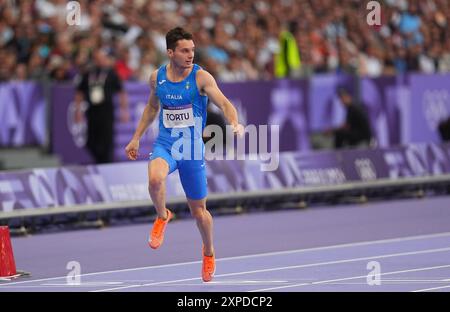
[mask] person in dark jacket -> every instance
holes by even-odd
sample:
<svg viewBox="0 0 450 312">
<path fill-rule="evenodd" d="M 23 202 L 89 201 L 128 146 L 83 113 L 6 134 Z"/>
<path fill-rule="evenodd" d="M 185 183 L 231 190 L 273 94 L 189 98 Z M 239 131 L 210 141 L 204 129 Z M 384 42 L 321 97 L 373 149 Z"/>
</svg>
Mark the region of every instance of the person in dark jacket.
<svg viewBox="0 0 450 312">
<path fill-rule="evenodd" d="M 112 61 L 104 49 L 99 49 L 94 52 L 94 66 L 87 71 L 82 77 L 77 87 L 75 99 L 77 110 L 77 120 L 82 119 L 80 105 L 85 100 L 88 104 L 88 108 L 86 112 L 86 116 L 88 127 L 88 136 L 87 147 L 97 164 L 112 162 L 114 157 L 114 111 L 113 96 L 117 93 L 119 94 L 120 114 L 120 121 L 125 123 L 129 121 L 128 103 L 127 96 L 121 80 L 116 73 L 111 65 Z"/>
<path fill-rule="evenodd" d="M 340 99 L 346 110 L 346 121 L 340 128 L 333 130 L 334 138 L 334 144 L 335 148 L 358 146 L 362 144 L 370 145 L 372 134 L 370 123 L 368 115 L 363 105 L 355 102 L 349 91 L 343 88 L 338 88 L 338 94 Z"/>
</svg>

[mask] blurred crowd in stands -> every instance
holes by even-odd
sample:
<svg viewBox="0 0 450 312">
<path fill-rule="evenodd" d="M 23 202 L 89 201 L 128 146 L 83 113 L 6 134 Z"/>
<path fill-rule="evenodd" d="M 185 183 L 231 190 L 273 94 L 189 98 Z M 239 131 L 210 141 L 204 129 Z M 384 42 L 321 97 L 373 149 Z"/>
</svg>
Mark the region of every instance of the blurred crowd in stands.
<svg viewBox="0 0 450 312">
<path fill-rule="evenodd" d="M 294 76 L 303 77 L 316 73 L 335 72 L 356 73 L 373 77 L 408 72 L 436 73 L 450 71 L 450 0 L 379 0 L 381 7 L 381 26 L 369 26 L 366 19 L 368 12 L 365 0 L 190 0 L 79 0 L 81 11 L 80 25 L 71 26 L 67 22 L 67 0 L 0 0 L 0 81 L 33 79 L 44 80 L 71 81 L 90 66 L 94 50 L 101 49 L 107 51 L 112 65 L 122 80 L 147 81 L 151 72 L 166 61 L 165 33 L 175 26 L 182 26 L 193 33 L 196 46 L 196 62 L 208 69 L 220 81 L 238 81 L 275 78 L 274 57 L 280 50 L 280 34 L 285 30 L 290 31 L 295 40 L 300 58 L 300 64 Z"/>
</svg>

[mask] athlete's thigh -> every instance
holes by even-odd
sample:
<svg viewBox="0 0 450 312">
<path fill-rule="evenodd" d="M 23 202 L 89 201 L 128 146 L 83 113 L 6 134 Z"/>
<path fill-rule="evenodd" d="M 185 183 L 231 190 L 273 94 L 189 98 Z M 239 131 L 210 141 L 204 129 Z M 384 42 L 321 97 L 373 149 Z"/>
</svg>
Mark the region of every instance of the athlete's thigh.
<svg viewBox="0 0 450 312">
<path fill-rule="evenodd" d="M 157 176 L 161 178 L 166 178 L 168 174 L 172 173 L 173 171 L 177 169 L 177 164 L 168 151 L 162 147 L 155 145 L 151 154 L 149 158 L 150 158 L 148 169 L 149 178 L 153 176 Z"/>
<path fill-rule="evenodd" d="M 205 199 L 207 195 L 207 187 L 206 166 L 204 160 L 186 160 L 179 163 L 178 169 L 181 183 L 185 192 L 187 198 L 195 201 Z"/>
</svg>

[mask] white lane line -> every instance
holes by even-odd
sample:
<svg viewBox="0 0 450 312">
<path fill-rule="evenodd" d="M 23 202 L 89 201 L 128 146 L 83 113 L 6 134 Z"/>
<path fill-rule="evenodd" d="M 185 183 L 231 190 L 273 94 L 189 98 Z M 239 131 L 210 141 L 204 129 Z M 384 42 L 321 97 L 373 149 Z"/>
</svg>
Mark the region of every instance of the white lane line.
<svg viewBox="0 0 450 312">
<path fill-rule="evenodd" d="M 440 280 L 425 280 L 427 279 L 421 280 L 407 280 L 409 279 L 402 280 L 398 280 L 382 279 L 381 278 L 380 283 L 386 285 L 394 285 L 415 284 L 444 284 L 448 285 L 448 282 Z M 341 282 L 331 283 L 329 284 L 344 285 L 367 285 L 367 284 L 366 280 L 365 282 Z"/>
<path fill-rule="evenodd" d="M 441 289 L 450 288 L 450 285 L 446 286 L 443 286 L 431 288 L 423 289 L 421 289 L 413 291 L 411 292 L 424 292 L 428 291 Z M 450 282 L 450 279 L 446 278 L 447 279 L 441 279 L 440 282 L 445 283 L 446 283 Z"/>
<path fill-rule="evenodd" d="M 367 275 L 360 275 L 362 276 L 357 276 L 337 279 L 327 280 L 309 283 L 305 283 L 290 285 L 260 289 L 252 290 L 248 292 L 260 292 L 273 290 L 277 290 L 296 287 L 307 286 L 311 286 L 315 285 L 331 283 L 336 282 L 349 280 L 363 278 L 367 278 Z M 426 267 L 407 270 L 395 271 L 391 272 L 381 273 L 378 275 L 388 275 L 404 273 L 410 272 L 414 272 L 430 270 L 445 268 L 446 268 L 450 267 L 450 265 L 446 265 L 442 266 Z"/>
<path fill-rule="evenodd" d="M 116 282 L 90 282 L 77 284 L 57 283 L 46 283 L 38 285 L 13 285 L 9 288 L 50 288 L 54 287 L 71 288 L 81 288 L 108 287 L 127 284 L 125 281 L 118 281 Z M 287 284 L 290 282 L 286 280 L 224 280 L 220 281 L 212 281 L 207 284 L 213 285 L 212 284 L 228 286 L 233 286 L 250 285 L 255 286 L 262 285 Z M 199 283 L 185 283 L 183 284 L 177 283 L 176 286 L 204 286 Z M 140 281 L 136 281 L 130 286 L 140 286 L 135 283 Z M 171 284 L 169 285 L 160 285 L 163 286 L 172 287 L 175 285 Z"/>
<path fill-rule="evenodd" d="M 13 285 L 8 288 L 19 288 L 17 289 L 26 288 L 62 288 L 80 288 L 85 287 L 89 288 L 102 287 L 117 285 L 122 285 L 125 283 L 121 282 L 93 282 L 91 283 L 72 284 L 56 283 L 51 283 L 35 285 Z"/>
<path fill-rule="evenodd" d="M 367 257 L 355 258 L 333 261 L 306 264 L 273 268 L 238 272 L 215 275 L 216 279 L 218 277 L 233 276 L 249 274 L 269 272 L 283 270 L 295 269 L 328 265 L 335 264 L 348 263 L 360 261 L 365 261 L 375 259 L 392 258 L 390 257 L 406 256 L 422 254 L 441 252 L 450 251 L 450 247 L 442 248 L 400 253 L 392 254 L 378 255 Z M 112 291 L 132 288 L 135 287 L 142 287 L 151 286 L 181 282 L 191 281 L 201 279 L 198 277 L 196 278 L 190 278 L 177 280 L 156 282 L 147 284 L 118 287 L 98 290 L 93 292 L 99 292 Z"/>
<path fill-rule="evenodd" d="M 411 291 L 414 292 L 425 292 L 435 290 L 441 289 L 450 288 L 450 285 L 448 285 L 446 286 L 436 287 L 432 288 L 422 289 Z"/>
<path fill-rule="evenodd" d="M 314 251 L 318 251 L 331 249 L 363 246 L 377 244 L 391 243 L 415 240 L 435 238 L 450 236 L 450 232 L 443 232 L 441 233 L 429 234 L 412 236 L 393 238 L 380 240 L 359 242 L 318 247 L 302 249 L 282 251 L 239 256 L 216 259 L 217 262 L 261 257 L 270 256 L 281 255 Z M 187 262 L 143 267 L 114 270 L 82 274 L 83 277 L 114 273 L 129 272 L 140 270 L 155 269 L 189 265 L 198 264 L 202 261 L 190 261 L 192 262 Z M 12 285 L 53 280 L 62 279 L 66 279 L 66 275 L 58 277 L 21 281 L 4 284 L 0 283 L 0 288 Z"/>
</svg>

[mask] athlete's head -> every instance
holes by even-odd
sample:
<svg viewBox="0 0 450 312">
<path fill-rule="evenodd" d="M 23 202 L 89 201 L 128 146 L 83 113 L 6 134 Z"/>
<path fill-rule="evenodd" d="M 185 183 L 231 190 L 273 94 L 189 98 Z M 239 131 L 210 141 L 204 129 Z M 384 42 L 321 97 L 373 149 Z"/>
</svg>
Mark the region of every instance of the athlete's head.
<svg viewBox="0 0 450 312">
<path fill-rule="evenodd" d="M 110 66 L 111 60 L 109 56 L 106 51 L 106 50 L 100 48 L 100 49 L 95 50 L 93 54 L 93 57 L 95 65 L 99 67 L 106 67 Z"/>
<path fill-rule="evenodd" d="M 186 31 L 180 27 L 176 27 L 168 32 L 166 35 L 166 40 L 167 50 L 170 61 L 179 67 L 188 68 L 192 66 L 194 57 L 194 48 L 195 48 L 192 34 Z"/>
<path fill-rule="evenodd" d="M 339 87 L 337 92 L 342 104 L 345 106 L 347 106 L 351 105 L 352 101 L 352 97 L 351 93 L 347 88 L 343 87 Z"/>
</svg>

